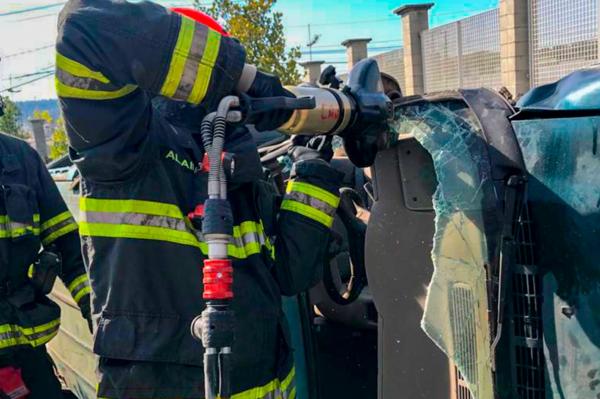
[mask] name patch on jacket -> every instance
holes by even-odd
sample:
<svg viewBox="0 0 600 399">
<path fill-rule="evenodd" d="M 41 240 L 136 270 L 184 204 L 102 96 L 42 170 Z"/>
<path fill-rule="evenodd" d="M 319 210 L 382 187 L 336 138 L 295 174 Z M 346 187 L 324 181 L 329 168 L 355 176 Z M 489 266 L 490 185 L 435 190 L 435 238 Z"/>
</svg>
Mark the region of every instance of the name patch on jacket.
<svg viewBox="0 0 600 399">
<path fill-rule="evenodd" d="M 185 158 L 181 156 L 172 150 L 168 151 L 168 152 L 165 157 L 166 159 L 170 159 L 177 163 L 180 166 L 189 170 L 194 173 L 196 173 L 199 169 L 194 163 L 193 161 Z"/>
</svg>

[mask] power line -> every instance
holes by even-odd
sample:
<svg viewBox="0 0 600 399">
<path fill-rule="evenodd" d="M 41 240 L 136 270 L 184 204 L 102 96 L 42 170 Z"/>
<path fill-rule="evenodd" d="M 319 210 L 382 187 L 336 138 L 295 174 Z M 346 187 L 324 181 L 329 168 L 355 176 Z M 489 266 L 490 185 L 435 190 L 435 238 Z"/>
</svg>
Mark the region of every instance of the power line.
<svg viewBox="0 0 600 399">
<path fill-rule="evenodd" d="M 54 42 L 53 44 L 48 44 L 43 46 L 31 49 L 25 50 L 15 53 L 7 55 L 3 57 L 5 59 L 14 57 L 27 54 L 38 52 L 55 46 Z"/>
<path fill-rule="evenodd" d="M 49 13 L 36 16 L 28 17 L 23 18 L 9 21 L 7 22 L 12 23 L 21 22 L 33 20 L 56 16 L 58 15 L 57 11 L 56 13 Z"/>
<path fill-rule="evenodd" d="M 369 45 L 374 44 L 379 44 L 396 43 L 401 44 L 403 40 L 397 39 L 393 39 L 391 40 L 381 40 L 373 41 L 369 42 Z M 335 48 L 337 49 L 341 47 L 341 43 L 337 43 L 339 44 L 332 44 L 316 45 L 312 46 L 313 49 L 320 48 Z M 301 51 L 304 51 L 305 48 L 301 48 Z"/>
<path fill-rule="evenodd" d="M 346 49 L 342 48 L 338 49 L 320 50 L 313 50 L 312 53 L 315 54 L 342 54 L 346 52 Z M 371 51 L 380 51 L 393 50 L 401 48 L 401 46 L 386 46 L 382 47 L 369 47 L 368 50 Z"/>
<path fill-rule="evenodd" d="M 20 88 L 38 81 L 44 79 L 45 79 L 54 75 L 54 71 L 51 71 L 44 75 L 19 84 L 13 86 L 5 89 L 0 90 L 0 94 L 2 92 L 11 92 L 18 88 Z"/>
<path fill-rule="evenodd" d="M 49 4 L 32 7 L 11 11 L 0 13 L 0 17 L 2 17 L 20 14 L 27 13 L 35 11 L 43 10 L 51 8 L 60 6 L 66 4 L 66 2 L 62 2 Z"/>
<path fill-rule="evenodd" d="M 329 26 L 346 25 L 359 24 L 377 22 L 390 21 L 394 20 L 395 21 L 399 21 L 398 17 L 388 17 L 390 18 L 381 19 L 359 20 L 339 22 L 327 23 L 309 24 L 312 26 Z M 303 24 L 301 25 L 288 25 L 287 28 L 307 28 L 308 24 Z"/>
<path fill-rule="evenodd" d="M 29 73 L 18 75 L 12 75 L 7 78 L 1 79 L 4 81 L 9 81 L 22 79 L 28 77 L 35 76 L 43 74 L 54 71 L 54 65 L 49 65 L 37 71 Z"/>
</svg>

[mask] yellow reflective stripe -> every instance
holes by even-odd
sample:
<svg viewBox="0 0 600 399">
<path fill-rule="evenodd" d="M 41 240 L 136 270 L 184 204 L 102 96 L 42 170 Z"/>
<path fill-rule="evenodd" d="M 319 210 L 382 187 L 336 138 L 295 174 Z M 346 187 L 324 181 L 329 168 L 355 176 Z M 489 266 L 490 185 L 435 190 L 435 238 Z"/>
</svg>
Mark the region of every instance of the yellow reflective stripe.
<svg viewBox="0 0 600 399">
<path fill-rule="evenodd" d="M 82 236 L 94 236 L 114 238 L 123 238 L 146 239 L 165 241 L 185 245 L 193 246 L 199 248 L 200 244 L 194 235 L 189 232 L 178 231 L 162 227 L 151 226 L 131 225 L 100 223 L 93 223 L 81 222 L 79 229 Z"/>
<path fill-rule="evenodd" d="M 207 40 L 203 55 L 199 65 L 195 82 L 189 97 L 188 98 L 188 102 L 195 104 L 199 104 L 203 100 L 206 95 L 213 70 L 215 64 L 219 53 L 221 35 L 215 31 L 209 28 L 208 31 Z"/>
<path fill-rule="evenodd" d="M 281 205 L 281 209 L 297 213 L 316 221 L 326 226 L 327 227 L 331 227 L 333 223 L 334 218 L 321 211 L 299 202 L 292 200 L 284 200 Z"/>
<path fill-rule="evenodd" d="M 91 289 L 89 285 L 88 278 L 87 274 L 82 274 L 73 280 L 67 287 L 71 294 L 74 300 L 78 303 L 81 298 L 85 295 L 90 293 Z"/>
<path fill-rule="evenodd" d="M 28 328 L 24 328 L 18 325 L 4 324 L 6 325 L 0 325 L 0 337 L 8 335 L 8 338 L 0 338 L 0 349 L 20 345 L 26 345 L 28 344 L 34 347 L 42 345 L 50 341 L 58 332 L 58 327 L 60 324 L 60 319 L 57 319 L 43 325 Z M 36 338 L 33 337 L 45 332 L 49 333 L 46 335 L 42 335 Z"/>
<path fill-rule="evenodd" d="M 292 369 L 286 378 L 281 383 L 277 378 L 273 380 L 262 386 L 253 388 L 231 396 L 231 399 L 262 399 L 279 388 L 281 391 L 285 391 L 292 381 L 295 375 L 295 368 Z"/>
<path fill-rule="evenodd" d="M 42 223 L 40 227 L 42 231 L 47 229 L 71 217 L 71 213 L 69 211 L 65 211 Z"/>
<path fill-rule="evenodd" d="M 78 292 L 77 294 L 73 296 L 74 301 L 78 303 L 79 303 L 80 299 L 85 295 L 91 293 L 91 287 L 89 286 L 87 286 L 85 287 L 79 291 Z"/>
<path fill-rule="evenodd" d="M 40 333 L 48 330 L 59 325 L 60 323 L 60 319 L 56 319 L 46 323 L 38 326 L 25 328 L 18 325 L 6 324 L 0 326 L 0 333 L 2 333 L 16 330 L 26 335 L 30 335 Z"/>
<path fill-rule="evenodd" d="M 183 219 L 183 215 L 178 206 L 166 203 L 140 200 L 101 199 L 85 197 L 80 197 L 80 211 L 101 212 L 130 213 L 142 213 L 150 215 L 165 216 Z"/>
<path fill-rule="evenodd" d="M 183 74 L 186 61 L 190 51 L 194 35 L 195 27 L 195 22 L 187 17 L 181 16 L 181 24 L 176 44 L 172 54 L 168 72 L 161 89 L 160 94 L 167 97 L 173 97 L 178 87 Z"/>
<path fill-rule="evenodd" d="M 40 333 L 51 329 L 59 325 L 60 323 L 60 319 L 56 319 L 54 320 L 49 322 L 42 325 L 37 326 L 28 328 L 23 328 L 19 326 L 17 326 L 21 332 L 22 331 L 25 335 L 30 335 Z"/>
<path fill-rule="evenodd" d="M 281 384 L 281 390 L 283 391 L 287 390 L 288 387 L 292 382 L 295 376 L 295 367 L 293 367 L 289 374 L 286 377 Z"/>
<path fill-rule="evenodd" d="M 286 191 L 288 193 L 295 191 L 303 193 L 309 195 L 318 199 L 326 203 L 335 208 L 337 208 L 340 200 L 339 197 L 321 188 L 311 184 L 303 182 L 290 181 L 287 186 Z"/>
<path fill-rule="evenodd" d="M 234 226 L 234 237 L 240 237 L 248 233 L 258 233 L 261 229 L 261 228 L 260 224 L 254 221 L 244 221 L 246 222 L 242 222 L 239 226 Z"/>
<path fill-rule="evenodd" d="M 82 64 L 78 62 L 68 58 L 57 52 L 56 55 L 56 67 L 61 69 L 73 75 L 80 77 L 87 78 L 91 78 L 103 83 L 111 83 L 101 72 L 94 71 Z"/>
<path fill-rule="evenodd" d="M 288 399 L 295 399 L 296 397 L 296 387 L 293 387 L 289 395 Z"/>
<path fill-rule="evenodd" d="M 90 100 L 110 100 L 123 97 L 135 91 L 139 86 L 128 84 L 117 90 L 113 91 L 89 90 L 77 88 L 65 85 L 57 79 L 55 79 L 56 89 L 58 96 L 65 98 L 72 98 Z"/>
<path fill-rule="evenodd" d="M 79 285 L 83 282 L 87 281 L 88 279 L 87 274 L 82 274 L 73 280 L 67 287 L 70 292 L 73 293 L 73 290 Z"/>
<path fill-rule="evenodd" d="M 27 227 L 11 229 L 10 231 L 0 231 L 0 238 L 13 238 L 20 237 L 29 233 L 31 233 L 36 236 L 39 236 L 40 232 L 40 229 L 29 226 Z"/>
<path fill-rule="evenodd" d="M 73 231 L 79 230 L 78 229 L 78 225 L 75 223 L 71 223 L 53 232 L 49 235 L 48 236 L 43 238 L 42 241 L 43 245 L 48 245 L 55 241 L 57 239 Z"/>
</svg>

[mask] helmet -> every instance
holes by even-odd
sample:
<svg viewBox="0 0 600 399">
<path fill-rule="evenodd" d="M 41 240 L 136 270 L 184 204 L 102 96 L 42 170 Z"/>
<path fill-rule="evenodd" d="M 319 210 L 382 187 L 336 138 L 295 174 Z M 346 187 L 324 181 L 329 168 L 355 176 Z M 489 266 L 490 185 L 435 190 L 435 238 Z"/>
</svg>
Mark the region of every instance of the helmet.
<svg viewBox="0 0 600 399">
<path fill-rule="evenodd" d="M 192 8 L 172 7 L 171 11 L 187 17 L 208 27 L 216 31 L 222 35 L 228 37 L 230 36 L 220 24 L 214 19 L 210 16 L 203 12 Z"/>
</svg>

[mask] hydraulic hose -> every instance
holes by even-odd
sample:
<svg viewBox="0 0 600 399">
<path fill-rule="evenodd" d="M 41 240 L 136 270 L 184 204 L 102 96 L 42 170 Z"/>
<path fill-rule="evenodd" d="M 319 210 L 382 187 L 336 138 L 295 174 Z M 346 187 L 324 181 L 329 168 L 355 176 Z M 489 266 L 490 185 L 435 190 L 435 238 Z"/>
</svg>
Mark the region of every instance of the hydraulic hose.
<svg viewBox="0 0 600 399">
<path fill-rule="evenodd" d="M 227 248 L 233 236 L 233 217 L 230 205 L 226 199 L 227 190 L 226 177 L 223 169 L 222 160 L 227 120 L 238 121 L 242 118 L 238 111 L 230 112 L 230 108 L 239 106 L 239 98 L 232 96 L 224 98 L 220 103 L 216 113 L 211 113 L 204 118 L 201 125 L 201 136 L 208 162 L 208 197 L 203 204 L 197 206 L 191 217 L 194 226 L 200 226 L 208 248 L 208 258 L 203 260 L 203 298 L 206 302 L 206 309 L 192 321 L 191 328 L 192 336 L 201 341 L 204 348 L 205 399 L 228 399 L 231 395 L 231 348 L 233 344 L 234 315 L 230 308 L 230 303 L 233 297 L 233 267 L 228 255 Z"/>
</svg>

